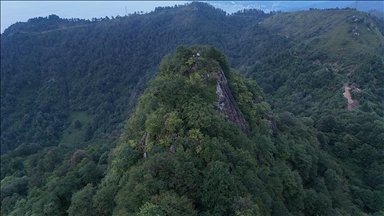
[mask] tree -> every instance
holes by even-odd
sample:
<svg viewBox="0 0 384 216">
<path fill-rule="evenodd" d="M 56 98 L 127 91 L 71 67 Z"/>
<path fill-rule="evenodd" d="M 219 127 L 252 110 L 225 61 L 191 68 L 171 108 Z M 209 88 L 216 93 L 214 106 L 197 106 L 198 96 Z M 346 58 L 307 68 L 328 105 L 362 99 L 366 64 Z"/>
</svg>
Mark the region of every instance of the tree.
<svg viewBox="0 0 384 216">
<path fill-rule="evenodd" d="M 77 129 L 81 129 L 82 125 L 80 121 L 77 119 L 74 121 L 74 127 Z"/>
<path fill-rule="evenodd" d="M 198 196 L 204 211 L 209 212 L 214 215 L 223 215 L 232 214 L 231 205 L 233 202 L 237 192 L 233 176 L 230 173 L 226 164 L 220 161 L 211 161 L 207 166 L 203 172 L 203 177 L 201 186 L 198 192 Z"/>
<path fill-rule="evenodd" d="M 365 208 L 365 207 L 370 209 L 370 211 L 376 210 L 375 209 L 374 203 L 375 199 L 374 194 L 371 190 L 365 189 L 360 189 L 360 188 L 355 191 L 354 191 L 353 195 L 355 199 L 355 203 L 356 201 L 360 207 Z"/>
<path fill-rule="evenodd" d="M 348 145 L 342 142 L 336 142 L 334 146 L 334 151 L 336 155 L 342 158 L 344 158 L 348 157 L 349 153 Z"/>
<path fill-rule="evenodd" d="M 104 182 L 100 184 L 94 196 L 93 197 L 93 206 L 95 214 L 98 215 L 107 216 L 112 215 L 113 209 L 116 205 L 114 201 L 111 197 L 115 197 L 117 190 L 117 186 L 115 185 L 107 184 Z"/>
<path fill-rule="evenodd" d="M 92 203 L 92 198 L 95 193 L 95 188 L 91 185 L 93 184 L 87 184 L 84 188 L 73 194 L 71 200 L 71 204 L 68 209 L 67 213 L 71 216 L 72 215 L 87 215 L 91 216 L 96 214 L 93 210 Z"/>
<path fill-rule="evenodd" d="M 102 177 L 102 173 L 100 169 L 94 162 L 89 160 L 88 158 L 84 158 L 81 163 L 77 166 L 77 171 L 80 177 L 81 183 L 85 185 L 89 184 L 90 183 L 94 185 L 97 185 L 101 179 Z"/>
<path fill-rule="evenodd" d="M 163 212 L 165 211 L 162 211 L 161 207 L 152 203 L 147 202 L 147 203 L 140 207 L 140 212 L 136 215 L 139 216 L 165 216 L 168 215 Z"/>
<path fill-rule="evenodd" d="M 151 201 L 156 204 L 155 209 L 161 209 L 161 212 L 164 212 L 164 215 L 173 216 L 183 215 L 188 216 L 197 216 L 197 211 L 195 210 L 191 200 L 187 199 L 186 197 L 182 196 L 181 197 L 175 193 L 171 192 L 164 192 L 159 195 L 157 195 L 151 198 Z"/>
</svg>

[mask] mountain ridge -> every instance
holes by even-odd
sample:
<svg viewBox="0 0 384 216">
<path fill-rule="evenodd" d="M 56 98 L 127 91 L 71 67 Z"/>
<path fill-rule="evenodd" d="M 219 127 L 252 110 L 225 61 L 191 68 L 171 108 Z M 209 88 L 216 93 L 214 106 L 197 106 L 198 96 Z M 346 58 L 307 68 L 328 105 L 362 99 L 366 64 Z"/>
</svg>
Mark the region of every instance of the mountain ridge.
<svg viewBox="0 0 384 216">
<path fill-rule="evenodd" d="M 207 4 L 195 2 L 188 5 L 157 9 L 149 14 L 138 14 L 101 21 L 94 21 L 83 27 L 69 28 L 83 22 L 64 21 L 54 16 L 36 20 L 39 24 L 33 22 L 16 24 L 1 36 L 1 183 L 2 215 L 46 214 L 51 215 L 124 215 L 128 213 L 178 215 L 182 211 L 192 214 L 314 215 L 379 214 L 383 211 L 384 195 L 382 184 L 383 162 L 384 100 L 383 53 L 380 49 L 383 22 L 369 15 L 352 10 L 315 10 L 293 13 L 265 13 L 258 10 L 245 10 L 229 15 Z M 210 49 L 190 50 L 193 44 L 208 44 L 215 47 L 206 71 L 217 72 L 221 68 L 227 80 L 228 87 L 244 119 L 249 129 L 248 137 L 233 123 L 225 120 L 225 114 L 219 112 L 215 74 L 191 73 L 197 51 L 205 58 Z M 355 90 L 350 91 L 351 98 L 360 104 L 347 111 L 348 100 L 343 96 L 346 85 Z M 216 187 L 220 181 L 224 181 L 225 198 L 215 202 Z M 166 103 L 172 112 L 156 107 Z M 317 35 L 316 30 L 330 28 L 334 28 Z M 177 106 L 185 108 L 182 119 Z M 336 22 L 322 21 L 321 17 L 328 17 Z M 69 25 L 67 29 L 59 30 L 63 22 Z M 192 103 L 186 101 L 198 92 Z M 177 129 L 182 135 L 172 136 Z M 203 79 L 213 82 L 205 86 Z M 353 15 L 362 21 L 355 23 Z M 51 31 L 44 33 L 19 33 Z M 213 178 L 214 182 L 201 180 Z M 176 100 L 172 95 L 181 95 Z M 241 73 L 234 72 L 229 65 Z M 353 30 L 358 24 L 358 32 Z"/>
</svg>

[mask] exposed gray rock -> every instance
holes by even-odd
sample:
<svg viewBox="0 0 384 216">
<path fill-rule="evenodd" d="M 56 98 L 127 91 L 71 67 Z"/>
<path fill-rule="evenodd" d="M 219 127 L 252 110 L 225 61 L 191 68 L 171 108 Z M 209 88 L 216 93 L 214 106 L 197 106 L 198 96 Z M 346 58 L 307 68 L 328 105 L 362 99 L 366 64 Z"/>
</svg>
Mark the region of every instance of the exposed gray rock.
<svg viewBox="0 0 384 216">
<path fill-rule="evenodd" d="M 177 148 L 173 145 L 171 145 L 169 149 L 170 154 L 171 153 L 175 153 L 176 149 Z"/>
<path fill-rule="evenodd" d="M 216 93 L 218 97 L 218 109 L 223 113 L 224 113 L 228 120 L 233 122 L 237 124 L 243 132 L 249 135 L 249 126 L 245 120 L 239 108 L 237 103 L 234 98 L 228 86 L 226 77 L 225 76 L 224 72 L 220 69 L 220 70 L 216 72 L 217 78 L 218 76 L 217 80 Z"/>
</svg>

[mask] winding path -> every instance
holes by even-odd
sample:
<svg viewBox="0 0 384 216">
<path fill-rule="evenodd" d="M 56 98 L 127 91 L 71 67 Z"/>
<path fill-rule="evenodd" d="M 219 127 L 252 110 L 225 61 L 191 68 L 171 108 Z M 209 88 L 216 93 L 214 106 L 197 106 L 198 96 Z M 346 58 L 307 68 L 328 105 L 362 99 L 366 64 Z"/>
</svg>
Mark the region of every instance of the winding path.
<svg viewBox="0 0 384 216">
<path fill-rule="evenodd" d="M 347 110 L 351 111 L 353 106 L 354 101 L 353 101 L 351 97 L 350 90 L 351 89 L 346 83 L 344 86 L 344 91 L 343 95 L 348 101 Z"/>
</svg>

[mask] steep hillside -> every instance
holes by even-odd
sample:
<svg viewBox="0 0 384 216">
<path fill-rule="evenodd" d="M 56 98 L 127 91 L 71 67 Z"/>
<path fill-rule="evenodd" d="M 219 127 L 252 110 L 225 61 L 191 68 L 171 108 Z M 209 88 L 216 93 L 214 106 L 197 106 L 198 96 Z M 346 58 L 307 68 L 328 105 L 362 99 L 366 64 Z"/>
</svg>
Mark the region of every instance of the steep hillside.
<svg viewBox="0 0 384 216">
<path fill-rule="evenodd" d="M 360 181 L 351 182 L 351 189 L 356 203 L 370 213 L 378 211 L 381 207 L 375 210 L 367 203 L 374 200 L 360 197 L 362 193 L 369 193 L 372 198 L 376 196 L 377 201 L 382 203 L 384 163 L 384 87 L 384 83 L 383 22 L 367 15 L 353 10 L 312 10 L 302 12 L 278 14 L 263 21 L 262 25 L 272 29 L 292 46 L 280 54 L 283 58 L 261 59 L 248 69 L 243 70 L 244 74 L 256 80 L 266 93 L 267 100 L 271 105 L 274 112 L 279 113 L 289 112 L 313 121 L 313 125 L 320 133 L 318 137 L 322 144 L 322 149 L 326 150 L 351 178 L 356 178 Z"/>
<path fill-rule="evenodd" d="M 320 144 L 316 136 L 316 130 L 305 125 L 289 114 L 281 114 L 277 123 L 268 106 L 263 100 L 264 96 L 260 88 L 252 81 L 243 79 L 240 75 L 229 69 L 223 54 L 209 46 L 194 46 L 187 48 L 180 46 L 172 56 L 168 55 L 162 61 L 160 74 L 152 80 L 142 96 L 134 113 L 129 119 L 111 162 L 112 166 L 100 187 L 85 188 L 73 195 L 69 213 L 75 215 L 81 212 L 88 215 L 242 215 L 313 215 L 358 214 L 362 212 L 352 202 L 348 181 L 327 154 L 319 149 Z M 96 208 L 84 211 L 84 207 L 92 205 Z M 109 202 L 113 196 L 114 203 Z M 94 191 L 89 194 L 86 190 Z"/>
<path fill-rule="evenodd" d="M 12 212 L 18 202 L 27 199 L 40 209 L 52 202 L 56 203 L 49 214 L 59 215 L 65 213 L 73 193 L 89 183 L 98 184 L 107 167 L 110 148 L 114 147 L 127 119 L 136 103 L 137 96 L 141 94 L 149 79 L 158 72 L 158 65 L 162 57 L 176 48 L 179 44 L 211 44 L 228 51 L 231 64 L 236 67 L 251 64 L 254 56 L 268 55 L 266 50 L 277 49 L 273 40 L 267 43 L 259 44 L 252 49 L 245 49 L 248 45 L 257 43 L 248 35 L 260 35 L 260 38 L 269 38 L 266 29 L 254 24 L 269 16 L 261 11 L 253 10 L 242 12 L 229 16 L 207 4 L 196 2 L 185 6 L 162 8 L 158 8 L 152 13 L 140 15 L 136 13 L 126 17 L 88 21 L 75 19 L 63 20 L 54 15 L 44 18 L 31 19 L 28 23 L 16 23 L 1 35 L 1 146 L 2 214 Z M 80 163 L 84 156 L 88 161 Z"/>
<path fill-rule="evenodd" d="M 37 143 L 45 147 L 63 143 L 63 131 L 71 125 L 72 117 L 76 112 L 84 116 L 83 127 L 78 129 L 85 135 L 79 138 L 79 142 L 91 140 L 113 142 L 121 131 L 121 124 L 129 115 L 130 110 L 134 105 L 135 97 L 140 94 L 146 83 L 158 70 L 157 65 L 163 56 L 181 44 L 211 44 L 228 51 L 233 66 L 250 65 L 252 56 L 263 55 L 263 52 L 254 52 L 244 49 L 252 38 L 240 36 L 244 34 L 262 34 L 257 32 L 264 29 L 258 27 L 254 28 L 252 23 L 267 16 L 261 11 L 251 11 L 227 17 L 224 12 L 200 2 L 179 8 L 158 8 L 155 12 L 143 15 L 134 15 L 108 20 L 90 22 L 85 25 L 83 21 L 63 21 L 54 16 L 31 20 L 29 29 L 25 23 L 16 24 L 2 35 L 1 91 L 2 95 L 2 132 L 1 141 L 2 154 L 28 143 Z M 266 51 L 275 44 L 271 43 L 260 44 L 258 49 Z M 61 23 L 66 23 L 69 28 L 60 28 Z M 44 24 L 56 27 L 45 28 Z M 238 22 L 238 25 L 227 25 Z M 35 117 L 40 116 L 40 121 Z M 38 21 L 39 25 L 34 24 Z"/>
<path fill-rule="evenodd" d="M 333 61 L 338 60 L 339 64 L 356 64 L 361 56 L 372 55 L 382 55 L 384 51 L 383 35 L 384 31 L 383 24 L 378 23 L 374 18 L 355 10 L 347 9 L 331 9 L 327 10 L 317 10 L 303 11 L 292 13 L 285 13 L 277 15 L 265 20 L 262 24 L 277 31 L 283 37 L 291 38 L 298 45 L 295 46 L 292 54 L 300 58 L 307 58 L 317 51 L 318 58 L 325 61 Z"/>
<path fill-rule="evenodd" d="M 383 22 L 360 12 L 349 10 L 316 10 L 278 14 L 263 21 L 261 25 L 275 31 L 274 33 L 281 36 L 281 40 L 288 44 L 287 49 L 274 55 L 284 56 L 279 58 L 262 58 L 250 68 L 243 71 L 246 75 L 255 79 L 271 97 L 267 97 L 275 108 L 289 111 L 306 116 L 316 114 L 347 108 L 347 98 L 343 99 L 344 86 L 351 88 L 355 108 L 366 103 L 377 114 L 383 118 L 384 89 L 381 84 L 384 80 L 383 72 L 384 66 L 383 60 L 384 50 Z"/>
<path fill-rule="evenodd" d="M 384 165 L 384 101 L 383 22 L 369 15 L 352 10 L 315 10 L 292 13 L 266 13 L 256 10 L 246 10 L 230 15 L 205 3 L 194 2 L 183 6 L 159 8 L 148 14 L 137 13 L 124 17 L 101 18 L 92 20 L 62 19 L 54 15 L 43 18 L 34 18 L 25 23 L 16 23 L 1 34 L 1 215 L 103 215 L 136 213 L 177 215 L 179 211 L 201 214 L 231 215 L 236 214 L 285 215 L 339 215 L 380 214 L 384 209 L 383 181 Z M 211 188 L 223 179 L 227 180 L 227 194 L 221 198 Z M 228 58 L 210 46 L 179 47 L 179 45 L 210 44 L 223 51 Z M 260 86 L 232 71 L 228 65 L 238 70 L 247 77 L 255 80 Z M 203 179 L 217 179 L 206 184 Z M 144 95 L 137 99 L 149 85 Z"/>
</svg>

